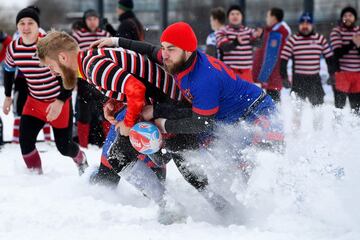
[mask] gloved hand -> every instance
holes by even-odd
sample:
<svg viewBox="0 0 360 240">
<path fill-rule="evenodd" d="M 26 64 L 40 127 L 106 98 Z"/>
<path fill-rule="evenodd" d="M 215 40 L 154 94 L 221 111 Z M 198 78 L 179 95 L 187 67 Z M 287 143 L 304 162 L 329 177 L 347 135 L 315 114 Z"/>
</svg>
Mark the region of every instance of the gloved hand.
<svg viewBox="0 0 360 240">
<path fill-rule="evenodd" d="M 335 76 L 334 75 L 330 75 L 329 78 L 328 78 L 326 83 L 329 85 L 330 85 L 334 86 L 335 84 Z"/>
<path fill-rule="evenodd" d="M 103 18 L 100 24 L 100 25 L 104 30 L 106 27 L 109 23 L 107 18 Z"/>
<path fill-rule="evenodd" d="M 1 31 L 0 32 L 0 43 L 4 43 L 2 42 L 6 39 L 7 35 L 5 32 Z"/>
<path fill-rule="evenodd" d="M 289 78 L 283 78 L 282 83 L 284 88 L 288 89 L 291 88 L 291 82 L 287 79 Z"/>
</svg>

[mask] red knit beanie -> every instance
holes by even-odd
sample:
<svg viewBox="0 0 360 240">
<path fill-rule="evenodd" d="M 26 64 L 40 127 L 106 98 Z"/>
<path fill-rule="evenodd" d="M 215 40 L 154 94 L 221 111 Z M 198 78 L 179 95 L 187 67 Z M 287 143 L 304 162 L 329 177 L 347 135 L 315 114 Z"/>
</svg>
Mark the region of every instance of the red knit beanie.
<svg viewBox="0 0 360 240">
<path fill-rule="evenodd" d="M 184 22 L 176 22 L 176 23 L 169 25 L 163 32 L 160 39 L 160 42 L 167 42 L 172 44 L 186 51 L 192 52 L 196 50 L 197 46 L 197 39 L 195 34 L 190 25 Z"/>
</svg>

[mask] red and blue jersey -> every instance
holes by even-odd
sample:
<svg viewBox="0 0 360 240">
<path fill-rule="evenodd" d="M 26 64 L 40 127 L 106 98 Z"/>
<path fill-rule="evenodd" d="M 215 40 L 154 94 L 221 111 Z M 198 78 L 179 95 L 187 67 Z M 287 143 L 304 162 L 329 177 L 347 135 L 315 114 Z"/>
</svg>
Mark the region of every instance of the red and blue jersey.
<svg viewBox="0 0 360 240">
<path fill-rule="evenodd" d="M 192 104 L 192 111 L 200 115 L 207 116 L 214 116 L 215 120 L 227 123 L 234 123 L 244 116 L 244 115 L 251 106 L 262 94 L 262 90 L 258 87 L 239 78 L 232 70 L 219 60 L 205 54 L 197 50 L 196 57 L 191 66 L 184 71 L 175 76 L 177 82 L 183 94 Z M 273 105 L 272 101 L 265 101 L 272 109 Z"/>
</svg>

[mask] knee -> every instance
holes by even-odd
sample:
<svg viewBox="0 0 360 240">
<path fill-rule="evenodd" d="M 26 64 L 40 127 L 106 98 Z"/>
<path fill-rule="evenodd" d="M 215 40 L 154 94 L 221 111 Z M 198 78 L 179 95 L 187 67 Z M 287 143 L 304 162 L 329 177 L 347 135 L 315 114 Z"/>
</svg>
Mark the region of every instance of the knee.
<svg viewBox="0 0 360 240">
<path fill-rule="evenodd" d="M 76 156 L 76 155 L 79 150 L 79 149 L 78 145 L 71 140 L 67 140 L 63 141 L 64 140 L 60 141 L 56 141 L 56 146 L 58 150 L 62 155 L 72 157 Z"/>
<path fill-rule="evenodd" d="M 19 140 L 21 150 L 22 154 L 26 154 L 29 153 L 35 149 L 36 139 L 34 139 L 27 137 L 27 136 L 20 133 Z"/>
</svg>

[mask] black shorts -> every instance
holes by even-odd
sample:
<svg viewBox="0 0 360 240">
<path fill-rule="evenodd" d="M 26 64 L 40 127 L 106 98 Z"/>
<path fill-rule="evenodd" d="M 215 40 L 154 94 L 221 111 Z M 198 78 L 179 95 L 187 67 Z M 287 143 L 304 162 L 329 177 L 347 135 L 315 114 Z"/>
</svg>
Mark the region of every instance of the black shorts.
<svg viewBox="0 0 360 240">
<path fill-rule="evenodd" d="M 293 77 L 292 89 L 291 91 L 295 92 L 297 96 L 304 100 L 308 98 L 310 103 L 314 106 L 319 105 L 324 103 L 324 99 L 325 93 L 322 86 L 321 79 L 319 75 L 310 75 L 294 74 Z"/>
</svg>

